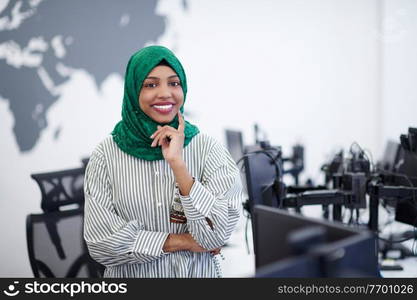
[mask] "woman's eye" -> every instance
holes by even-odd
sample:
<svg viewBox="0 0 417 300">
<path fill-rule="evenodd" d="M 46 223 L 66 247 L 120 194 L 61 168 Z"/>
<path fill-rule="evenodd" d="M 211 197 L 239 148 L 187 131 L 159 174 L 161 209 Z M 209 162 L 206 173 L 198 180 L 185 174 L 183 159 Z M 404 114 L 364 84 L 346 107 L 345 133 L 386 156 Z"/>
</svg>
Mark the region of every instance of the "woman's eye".
<svg viewBox="0 0 417 300">
<path fill-rule="evenodd" d="M 144 87 L 149 88 L 153 88 L 157 86 L 157 84 L 153 83 L 146 83 L 145 82 Z"/>
<path fill-rule="evenodd" d="M 176 82 L 170 82 L 169 84 L 172 86 L 177 87 L 175 86 L 180 86 L 180 82 L 174 81 Z"/>
</svg>

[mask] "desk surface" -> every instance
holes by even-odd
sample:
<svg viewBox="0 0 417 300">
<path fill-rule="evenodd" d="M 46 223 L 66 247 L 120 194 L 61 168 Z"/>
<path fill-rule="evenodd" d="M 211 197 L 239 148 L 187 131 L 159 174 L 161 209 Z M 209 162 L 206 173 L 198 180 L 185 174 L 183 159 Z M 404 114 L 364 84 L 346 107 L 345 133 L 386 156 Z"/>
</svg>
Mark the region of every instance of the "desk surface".
<svg viewBox="0 0 417 300">
<path fill-rule="evenodd" d="M 410 257 L 400 260 L 396 260 L 395 263 L 403 267 L 403 270 L 399 271 L 381 271 L 382 276 L 388 278 L 406 278 L 404 277 L 411 278 L 417 278 L 417 257 Z"/>
</svg>

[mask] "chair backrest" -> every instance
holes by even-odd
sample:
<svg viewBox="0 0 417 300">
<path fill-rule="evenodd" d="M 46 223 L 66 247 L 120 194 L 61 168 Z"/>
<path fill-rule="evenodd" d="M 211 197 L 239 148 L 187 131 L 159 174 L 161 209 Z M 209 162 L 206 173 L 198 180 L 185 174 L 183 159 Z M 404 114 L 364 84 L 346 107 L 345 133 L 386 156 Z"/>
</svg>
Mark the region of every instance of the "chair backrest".
<svg viewBox="0 0 417 300">
<path fill-rule="evenodd" d="M 60 211 L 60 207 L 75 204 L 79 207 L 82 207 L 84 203 L 84 194 L 83 190 L 85 167 L 71 169 L 53 172 L 33 174 L 30 175 L 38 184 L 40 188 L 42 196 L 41 203 L 41 207 L 44 212 Z"/>
<path fill-rule="evenodd" d="M 27 242 L 29 257 L 34 276 L 38 278 L 43 277 L 52 277 L 56 278 L 73 277 L 102 277 L 104 267 L 93 260 L 89 254 L 83 236 L 83 209 L 75 209 L 73 210 L 51 212 L 40 214 L 32 214 L 28 215 L 26 220 Z"/>
<path fill-rule="evenodd" d="M 86 157 L 82 158 L 81 162 L 82 162 L 83 167 L 86 168 L 90 158 L 89 157 Z"/>
</svg>

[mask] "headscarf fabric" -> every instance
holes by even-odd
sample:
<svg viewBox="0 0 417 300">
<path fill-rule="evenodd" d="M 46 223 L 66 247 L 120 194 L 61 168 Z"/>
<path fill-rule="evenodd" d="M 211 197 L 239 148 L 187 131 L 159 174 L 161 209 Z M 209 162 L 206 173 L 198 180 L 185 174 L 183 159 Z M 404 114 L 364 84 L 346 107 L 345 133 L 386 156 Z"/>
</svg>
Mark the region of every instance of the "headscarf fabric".
<svg viewBox="0 0 417 300">
<path fill-rule="evenodd" d="M 122 109 L 122 120 L 117 123 L 112 133 L 113 139 L 121 150 L 135 157 L 149 161 L 160 160 L 164 159 L 161 147 L 151 147 L 152 140 L 150 137 L 157 129 L 157 125 L 168 125 L 177 129 L 179 124 L 177 115 L 169 124 L 160 124 L 152 119 L 142 111 L 139 105 L 139 96 L 143 82 L 150 72 L 158 65 L 162 62 L 168 64 L 176 73 L 179 77 L 184 96 L 184 103 L 186 98 L 187 88 L 186 76 L 183 68 L 177 57 L 167 48 L 160 46 L 150 46 L 142 49 L 132 55 L 128 62 L 125 75 L 124 90 Z M 184 142 L 184 147 L 188 145 L 192 138 L 200 132 L 197 127 L 185 121 L 185 126 L 184 133 L 185 137 Z M 184 104 L 180 109 L 182 115 L 184 110 Z"/>
</svg>

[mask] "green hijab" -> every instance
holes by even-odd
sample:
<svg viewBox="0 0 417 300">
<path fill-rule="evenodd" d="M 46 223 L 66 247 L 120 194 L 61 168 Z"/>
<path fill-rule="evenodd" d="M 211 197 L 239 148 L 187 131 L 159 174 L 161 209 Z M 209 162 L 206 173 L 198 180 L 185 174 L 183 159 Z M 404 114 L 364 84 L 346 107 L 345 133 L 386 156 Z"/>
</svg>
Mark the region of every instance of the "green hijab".
<svg viewBox="0 0 417 300">
<path fill-rule="evenodd" d="M 117 123 L 112 133 L 113 139 L 121 150 L 135 157 L 150 161 L 163 159 L 161 146 L 151 147 L 152 140 L 150 137 L 157 129 L 158 123 L 145 114 L 140 108 L 138 98 L 144 80 L 154 67 L 164 60 L 169 64 L 179 77 L 183 91 L 185 101 L 187 90 L 187 84 L 184 70 L 180 62 L 170 50 L 161 46 L 150 46 L 142 49 L 132 55 L 128 63 L 125 76 L 124 91 L 122 110 L 122 120 Z M 184 147 L 188 145 L 192 138 L 200 132 L 197 127 L 185 121 L 184 136 L 185 134 Z M 170 123 L 166 124 L 174 128 L 179 128 L 178 115 Z M 184 110 L 182 105 L 180 109 L 182 115 Z"/>
</svg>

